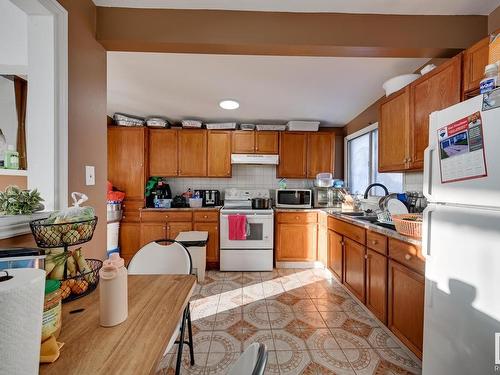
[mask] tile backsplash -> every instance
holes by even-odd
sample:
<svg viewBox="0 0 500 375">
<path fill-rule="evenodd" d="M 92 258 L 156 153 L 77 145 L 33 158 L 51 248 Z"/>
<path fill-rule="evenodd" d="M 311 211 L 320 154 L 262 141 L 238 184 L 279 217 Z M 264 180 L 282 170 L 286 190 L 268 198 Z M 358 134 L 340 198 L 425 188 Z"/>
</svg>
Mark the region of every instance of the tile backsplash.
<svg viewBox="0 0 500 375">
<path fill-rule="evenodd" d="M 233 165 L 232 174 L 232 178 L 169 178 L 168 182 L 174 195 L 180 194 L 186 191 L 190 188 L 193 190 L 200 189 L 216 189 L 222 192 L 226 189 L 230 188 L 277 189 L 279 180 L 276 176 L 276 165 Z M 408 172 L 404 174 L 403 183 L 403 191 L 423 191 L 423 173 L 419 172 Z M 301 179 L 287 179 L 287 187 L 292 188 L 313 188 L 313 180 Z"/>
<path fill-rule="evenodd" d="M 421 172 L 406 172 L 405 174 L 404 172 L 403 185 L 404 191 L 415 191 L 422 192 L 423 190 L 423 173 Z"/>
<path fill-rule="evenodd" d="M 222 192 L 227 188 L 277 189 L 280 178 L 276 178 L 276 170 L 277 166 L 273 165 L 233 165 L 231 178 L 175 178 L 167 179 L 172 191 L 174 195 L 180 194 L 190 188 L 193 190 L 200 189 L 216 189 Z M 287 187 L 292 188 L 309 188 L 313 187 L 313 180 L 301 179 L 287 179 Z"/>
</svg>

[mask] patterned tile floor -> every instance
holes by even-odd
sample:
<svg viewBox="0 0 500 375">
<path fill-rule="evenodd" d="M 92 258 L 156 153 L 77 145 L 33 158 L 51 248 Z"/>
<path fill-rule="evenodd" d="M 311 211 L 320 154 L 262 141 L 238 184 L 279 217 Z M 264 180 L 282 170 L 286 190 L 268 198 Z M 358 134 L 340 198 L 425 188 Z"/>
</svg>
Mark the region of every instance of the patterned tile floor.
<svg viewBox="0 0 500 375">
<path fill-rule="evenodd" d="M 210 375 L 225 374 L 247 346 L 254 342 L 266 343 L 269 352 L 269 358 L 265 374 L 293 375 L 298 374 L 355 374 L 360 375 L 421 374 L 421 363 L 417 361 L 373 320 L 370 316 L 343 288 L 326 270 L 317 269 L 311 270 L 278 269 L 271 272 L 207 272 L 205 282 L 197 286 L 191 302 L 194 341 L 195 365 L 190 368 L 188 350 L 184 351 L 182 374 Z M 161 360 L 158 374 L 174 374 L 176 351 L 176 345 L 172 351 Z"/>
</svg>

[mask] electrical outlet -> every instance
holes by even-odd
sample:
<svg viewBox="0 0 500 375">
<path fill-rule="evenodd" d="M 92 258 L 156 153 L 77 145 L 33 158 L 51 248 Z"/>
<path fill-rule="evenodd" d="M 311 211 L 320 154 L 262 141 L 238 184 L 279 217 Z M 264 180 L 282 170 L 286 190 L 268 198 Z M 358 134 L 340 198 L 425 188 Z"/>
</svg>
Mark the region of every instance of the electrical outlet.
<svg viewBox="0 0 500 375">
<path fill-rule="evenodd" d="M 93 166 L 85 166 L 86 185 L 89 186 L 95 185 L 95 167 Z"/>
</svg>

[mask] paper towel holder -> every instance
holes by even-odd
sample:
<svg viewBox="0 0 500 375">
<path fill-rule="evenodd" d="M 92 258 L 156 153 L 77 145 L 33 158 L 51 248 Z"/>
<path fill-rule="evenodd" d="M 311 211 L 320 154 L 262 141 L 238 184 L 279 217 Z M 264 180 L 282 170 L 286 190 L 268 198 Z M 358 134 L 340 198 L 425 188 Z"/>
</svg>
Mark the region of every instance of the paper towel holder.
<svg viewBox="0 0 500 375">
<path fill-rule="evenodd" d="M 2 270 L 1 272 L 0 270 L 0 273 L 5 273 L 5 275 L 1 275 L 0 278 L 0 282 L 6 281 L 11 279 L 14 277 L 10 275 L 9 275 L 7 271 L 6 270 Z"/>
</svg>

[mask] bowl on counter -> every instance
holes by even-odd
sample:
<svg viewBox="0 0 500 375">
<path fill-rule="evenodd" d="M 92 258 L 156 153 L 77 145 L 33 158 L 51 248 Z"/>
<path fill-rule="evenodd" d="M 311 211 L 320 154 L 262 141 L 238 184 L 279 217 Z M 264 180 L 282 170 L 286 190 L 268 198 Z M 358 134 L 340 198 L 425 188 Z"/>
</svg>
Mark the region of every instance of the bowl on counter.
<svg viewBox="0 0 500 375">
<path fill-rule="evenodd" d="M 203 198 L 189 198 L 189 206 L 192 208 L 198 208 L 202 207 Z"/>
</svg>

